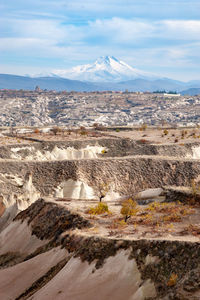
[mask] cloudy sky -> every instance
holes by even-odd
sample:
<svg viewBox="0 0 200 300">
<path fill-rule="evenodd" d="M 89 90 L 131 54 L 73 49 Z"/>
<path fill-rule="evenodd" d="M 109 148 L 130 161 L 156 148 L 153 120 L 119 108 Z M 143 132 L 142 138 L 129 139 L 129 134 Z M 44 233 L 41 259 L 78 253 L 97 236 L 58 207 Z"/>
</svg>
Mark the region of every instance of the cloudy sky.
<svg viewBox="0 0 200 300">
<path fill-rule="evenodd" d="M 33 74 L 49 72 L 55 69 L 66 69 L 81 64 L 91 63 L 100 56 L 110 55 L 122 60 L 134 67 L 179 80 L 187 80 L 200 79 L 200 0 L 83 0 L 0 0 L 0 73 L 25 74 Z"/>
</svg>

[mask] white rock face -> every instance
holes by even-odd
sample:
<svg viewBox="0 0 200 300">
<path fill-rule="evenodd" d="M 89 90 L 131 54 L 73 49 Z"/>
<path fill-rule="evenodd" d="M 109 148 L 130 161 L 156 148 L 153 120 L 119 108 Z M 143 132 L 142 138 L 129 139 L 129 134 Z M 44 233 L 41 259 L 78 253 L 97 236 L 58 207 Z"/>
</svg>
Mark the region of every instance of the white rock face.
<svg viewBox="0 0 200 300">
<path fill-rule="evenodd" d="M 8 195 L 6 198 L 3 194 L 2 198 L 3 196 L 3 202 L 6 208 L 8 208 L 16 204 L 16 196 L 15 198 L 13 194 Z"/>
<path fill-rule="evenodd" d="M 17 203 L 16 203 L 12 205 L 7 208 L 4 213 L 0 218 L 0 232 L 4 229 L 11 223 L 14 218 L 19 212 L 19 210 L 17 206 Z M 1 244 L 1 239 L 0 242 Z"/>
<path fill-rule="evenodd" d="M 2 230 L 11 223 L 14 217 L 21 211 L 26 209 L 33 203 L 40 198 L 40 194 L 34 186 L 32 182 L 32 175 L 30 174 L 22 187 L 21 193 L 17 195 L 15 194 L 11 194 L 7 196 L 3 195 L 2 196 L 2 200 L 6 208 L 4 214 L 1 216 L 0 221 L 0 231 Z"/>
<path fill-rule="evenodd" d="M 32 176 L 31 173 L 25 181 L 22 187 L 21 193 L 17 195 L 13 194 L 11 194 L 7 197 L 3 196 L 3 202 L 6 208 L 12 207 L 13 205 L 17 205 L 17 209 L 20 210 L 24 210 L 37 200 L 40 198 L 40 194 L 34 186 L 32 182 Z"/>
<path fill-rule="evenodd" d="M 153 264 L 159 261 L 159 257 L 153 256 L 152 256 L 148 254 L 145 259 L 145 265 Z"/>
<path fill-rule="evenodd" d="M 0 181 L 12 183 L 14 185 L 20 186 L 21 185 L 22 187 L 23 183 L 23 179 L 19 176 L 15 174 L 0 173 L 0 177 L 1 177 Z"/>
<path fill-rule="evenodd" d="M 23 147 L 19 147 L 11 148 L 11 151 L 15 153 L 16 153 L 22 150 L 26 150 L 33 151 L 34 149 L 34 147 L 25 146 Z"/>
<path fill-rule="evenodd" d="M 156 188 L 154 189 L 148 189 L 143 191 L 139 193 L 138 193 L 136 197 L 140 199 L 144 199 L 157 197 L 161 195 L 163 191 L 163 189 L 161 188 Z"/>
<path fill-rule="evenodd" d="M 192 158 L 195 159 L 200 159 L 200 146 L 196 147 L 193 147 L 192 149 L 193 153 Z"/>
<path fill-rule="evenodd" d="M 104 198 L 103 197 L 103 201 L 111 201 L 115 200 L 120 199 L 121 195 L 120 197 L 120 194 L 114 191 L 114 186 L 111 185 L 110 189 L 109 190 L 106 194 Z"/>
<path fill-rule="evenodd" d="M 55 191 L 55 197 L 62 198 L 66 198 L 80 200 L 99 200 L 99 196 L 100 196 L 96 190 L 86 184 L 85 182 L 81 181 L 75 181 L 71 179 L 68 180 L 64 182 L 62 182 L 60 186 L 59 185 Z M 103 201 L 112 201 L 120 198 L 120 195 L 116 192 L 114 191 L 114 187 L 110 186 L 103 199 Z"/>
<path fill-rule="evenodd" d="M 71 179 L 70 179 L 65 182 L 64 182 L 56 189 L 55 194 L 56 197 L 66 198 L 79 200 L 84 199 L 98 199 L 98 197 L 96 196 L 94 191 L 92 187 L 89 186 L 85 183 L 81 181 L 75 181 Z"/>
<path fill-rule="evenodd" d="M 17 201 L 18 209 L 20 210 L 24 210 L 30 206 L 33 203 L 40 198 L 40 194 L 34 186 L 32 182 L 32 176 L 30 173 L 28 180 L 26 181 L 25 182 L 22 189 L 23 189 L 23 191 L 22 195 L 17 196 Z"/>
<path fill-rule="evenodd" d="M 89 146 L 89 144 L 86 148 L 80 149 L 76 149 L 72 147 L 69 147 L 65 149 L 58 148 L 56 145 L 54 148 L 51 152 L 46 150 L 43 154 L 41 151 L 37 151 L 34 153 L 29 155 L 24 158 L 23 156 L 15 152 L 19 152 L 21 148 L 15 148 L 11 149 L 13 153 L 10 158 L 21 160 L 34 160 L 43 161 L 64 160 L 85 159 L 91 159 L 98 158 L 98 154 L 101 154 L 103 150 L 106 150 L 106 148 L 99 146 Z M 33 147 L 30 148 L 31 152 L 33 152 Z M 24 148 L 26 147 L 22 148 L 21 149 L 26 149 Z"/>
</svg>

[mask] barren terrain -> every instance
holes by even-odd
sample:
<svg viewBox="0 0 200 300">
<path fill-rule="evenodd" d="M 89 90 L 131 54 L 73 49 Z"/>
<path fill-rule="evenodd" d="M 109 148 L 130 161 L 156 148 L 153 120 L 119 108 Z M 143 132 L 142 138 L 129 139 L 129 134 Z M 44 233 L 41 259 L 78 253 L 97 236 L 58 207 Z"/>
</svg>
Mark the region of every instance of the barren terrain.
<svg viewBox="0 0 200 300">
<path fill-rule="evenodd" d="M 163 299 L 200 299 L 199 277 L 200 233 L 199 217 L 200 213 L 200 128 L 173 129 L 165 128 L 150 128 L 138 127 L 128 131 L 123 129 L 117 130 L 82 129 L 71 130 L 65 129 L 53 131 L 32 128 L 29 132 L 23 128 L 12 134 L 9 129 L 2 128 L 2 135 L 0 139 L 0 186 L 1 190 L 0 209 L 0 299 L 9 300 L 30 299 L 71 299 L 75 300 L 96 299 L 100 300 L 115 299 L 120 300 Z"/>
</svg>

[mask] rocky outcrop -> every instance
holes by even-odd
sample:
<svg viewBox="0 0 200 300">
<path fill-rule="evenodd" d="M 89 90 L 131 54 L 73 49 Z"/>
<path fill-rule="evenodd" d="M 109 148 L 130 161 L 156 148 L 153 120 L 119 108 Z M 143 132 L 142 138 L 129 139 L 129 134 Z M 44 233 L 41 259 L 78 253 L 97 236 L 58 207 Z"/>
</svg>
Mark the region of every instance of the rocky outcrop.
<svg viewBox="0 0 200 300">
<path fill-rule="evenodd" d="M 65 155 L 67 159 L 89 158 L 91 157 L 80 153 L 80 151 L 84 152 L 83 150 L 88 148 L 95 152 L 96 150 L 96 155 L 94 155 L 90 158 L 101 157 L 122 157 L 136 155 L 157 155 L 171 157 L 185 157 L 198 159 L 199 144 L 198 142 L 179 144 L 153 144 L 143 140 L 136 141 L 126 138 L 119 139 L 110 137 L 111 138 L 84 139 L 86 140 L 69 141 L 61 142 L 63 141 L 36 142 L 27 144 L 25 143 L 17 145 L 1 146 L 0 149 L 0 158 L 8 159 L 10 158 L 22 160 L 23 159 L 33 160 L 33 158 L 37 160 L 51 160 L 62 159 L 63 161 Z M 102 156 L 100 148 L 105 149 Z M 61 149 L 60 154 L 58 153 L 58 149 Z M 69 153 L 66 152 L 67 148 Z"/>
<path fill-rule="evenodd" d="M 171 186 L 188 186 L 191 184 L 191 180 L 199 177 L 200 161 L 180 159 L 168 159 L 161 157 L 145 156 L 147 157 L 131 157 L 95 160 L 42 162 L 8 162 L 1 161 L 0 163 L 1 175 L 6 173 L 14 175 L 21 175 L 22 179 L 26 174 L 28 169 L 32 174 L 33 180 L 33 184 L 37 189 L 41 196 L 45 196 L 54 195 L 57 188 L 61 183 L 71 179 L 75 181 L 79 181 L 84 182 L 95 190 L 100 182 L 114 186 L 115 192 L 125 195 L 138 192 L 150 188 L 159 188 L 166 185 Z M 20 195 L 21 189 L 20 187 L 9 182 L 0 182 L 0 185 L 5 194 L 9 195 L 12 192 Z"/>
<path fill-rule="evenodd" d="M 197 188 L 193 190 L 191 187 L 183 187 L 177 186 L 179 187 L 171 186 L 168 186 L 164 187 L 164 192 L 167 201 L 179 201 L 185 203 L 191 204 L 196 203 L 197 205 L 200 204 L 200 193 L 198 189 L 198 186 Z"/>
<path fill-rule="evenodd" d="M 42 240 L 45 239 L 50 239 L 55 238 L 60 235 L 67 230 L 80 229 L 91 226 L 88 220 L 83 219 L 79 214 L 73 213 L 54 203 L 46 202 L 42 199 L 39 199 L 36 203 L 31 205 L 30 207 L 23 211 L 18 214 L 14 220 L 15 221 L 20 220 L 22 221 L 27 220 L 29 225 L 31 223 L 32 233 Z"/>
</svg>

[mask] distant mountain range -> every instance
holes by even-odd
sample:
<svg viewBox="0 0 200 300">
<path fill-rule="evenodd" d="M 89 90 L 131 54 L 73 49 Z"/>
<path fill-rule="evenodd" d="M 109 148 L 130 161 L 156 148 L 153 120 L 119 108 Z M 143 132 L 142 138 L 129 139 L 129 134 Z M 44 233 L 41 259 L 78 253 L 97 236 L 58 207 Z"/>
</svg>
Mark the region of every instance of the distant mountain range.
<svg viewBox="0 0 200 300">
<path fill-rule="evenodd" d="M 79 66 L 66 70 L 55 70 L 49 74 L 34 76 L 21 76 L 4 74 L 0 74 L 0 89 L 17 89 L 34 90 L 37 85 L 42 89 L 62 91 L 62 90 L 73 91 L 102 91 L 106 90 L 121 91 L 138 91 L 142 92 L 147 91 L 151 92 L 160 90 L 181 92 L 184 94 L 194 95 L 200 93 L 200 81 L 191 81 L 187 83 L 167 78 L 162 78 L 153 74 L 136 69 L 113 57 L 108 56 L 104 57 L 100 57 L 94 64 Z"/>
<path fill-rule="evenodd" d="M 190 88 L 181 92 L 182 95 L 192 95 L 190 96 L 200 95 L 200 88 Z"/>
<path fill-rule="evenodd" d="M 57 77 L 37 77 L 33 78 L 26 76 L 11 75 L 5 74 L 0 74 L 0 89 L 17 89 L 34 90 L 36 86 L 38 86 L 42 89 L 61 91 L 64 90 L 73 91 L 71 90 L 78 91 L 85 91 L 98 90 L 94 83 L 94 84 L 79 81 L 66 79 Z"/>
</svg>

